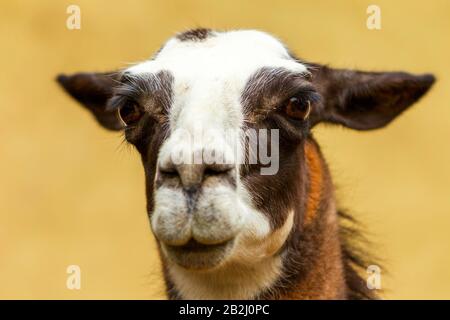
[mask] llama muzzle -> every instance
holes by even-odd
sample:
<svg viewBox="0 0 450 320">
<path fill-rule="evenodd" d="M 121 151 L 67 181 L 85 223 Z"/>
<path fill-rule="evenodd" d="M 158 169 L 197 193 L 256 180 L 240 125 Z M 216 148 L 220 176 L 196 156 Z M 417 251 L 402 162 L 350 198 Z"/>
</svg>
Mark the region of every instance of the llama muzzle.
<svg viewBox="0 0 450 320">
<path fill-rule="evenodd" d="M 226 165 L 218 165 L 210 166 L 197 164 L 189 165 L 185 164 L 179 166 L 173 171 L 161 170 L 156 177 L 155 205 L 151 221 L 154 234 L 161 243 L 166 255 L 176 263 L 185 267 L 204 268 L 216 265 L 220 263 L 233 246 L 234 239 L 240 232 L 242 225 L 242 205 L 236 191 L 236 184 L 237 174 L 234 166 Z"/>
</svg>

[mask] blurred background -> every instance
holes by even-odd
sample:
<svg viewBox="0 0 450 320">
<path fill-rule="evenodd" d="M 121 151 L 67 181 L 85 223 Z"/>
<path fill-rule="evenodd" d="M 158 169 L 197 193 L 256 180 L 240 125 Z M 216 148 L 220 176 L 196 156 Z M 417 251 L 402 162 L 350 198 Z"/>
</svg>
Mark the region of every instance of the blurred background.
<svg viewBox="0 0 450 320">
<path fill-rule="evenodd" d="M 336 127 L 317 127 L 315 132 L 333 172 L 341 205 L 364 223 L 374 244 L 372 249 L 384 259 L 382 284 L 386 299 L 450 299 L 450 89 L 450 2 L 445 0 L 421 1 L 298 1 L 134 1 L 119 2 L 86 0 L 68 1 L 2 1 L 0 5 L 1 74 L 0 79 L 0 107 L 2 118 L 0 132 L 0 298 L 68 299 L 95 298 L 165 299 L 159 260 L 145 210 L 144 175 L 137 153 L 125 144 L 120 134 L 108 132 L 100 128 L 90 115 L 59 89 L 54 80 L 56 74 L 80 71 L 110 71 L 146 59 L 169 37 L 178 31 L 200 26 L 223 29 L 254 28 L 275 34 L 303 59 L 341 67 L 375 70 L 404 70 L 417 73 L 433 72 L 439 81 L 426 97 L 387 128 L 371 132 L 358 132 Z M 368 30 L 366 9 L 371 3 L 381 7 L 381 30 Z M 81 10 L 81 30 L 66 29 L 67 6 L 77 4 Z M 68 265 L 79 265 L 81 269 L 81 290 L 69 290 L 66 286 Z"/>
</svg>

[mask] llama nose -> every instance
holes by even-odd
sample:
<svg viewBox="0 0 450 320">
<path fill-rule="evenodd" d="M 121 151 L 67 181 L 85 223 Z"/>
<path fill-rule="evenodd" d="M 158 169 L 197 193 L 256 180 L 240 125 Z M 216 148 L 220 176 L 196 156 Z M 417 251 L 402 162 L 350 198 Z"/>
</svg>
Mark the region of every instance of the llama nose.
<svg viewBox="0 0 450 320">
<path fill-rule="evenodd" d="M 195 194 L 201 186 L 206 177 L 213 176 L 217 176 L 228 173 L 229 171 L 233 169 L 233 165 L 229 164 L 182 164 L 174 167 L 180 179 L 184 190 L 189 194 Z"/>
<path fill-rule="evenodd" d="M 189 193 L 194 193 L 194 189 L 195 190 L 199 188 L 203 180 L 205 169 L 205 164 L 182 164 L 175 167 L 177 173 L 181 181 L 184 190 L 185 190 Z"/>
</svg>

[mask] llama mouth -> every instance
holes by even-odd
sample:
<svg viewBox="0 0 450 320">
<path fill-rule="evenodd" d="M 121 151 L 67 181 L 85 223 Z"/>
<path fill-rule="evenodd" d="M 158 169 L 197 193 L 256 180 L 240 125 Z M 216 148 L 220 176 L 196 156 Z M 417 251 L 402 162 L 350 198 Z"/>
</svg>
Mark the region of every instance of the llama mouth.
<svg viewBox="0 0 450 320">
<path fill-rule="evenodd" d="M 200 243 L 193 239 L 190 239 L 188 243 L 182 246 L 177 246 L 163 245 L 163 248 L 166 255 L 171 261 L 184 268 L 189 269 L 196 269 L 200 270 L 205 269 L 210 269 L 219 266 L 226 258 L 229 254 L 233 246 L 234 239 L 218 244 L 211 245 L 207 245 Z"/>
</svg>

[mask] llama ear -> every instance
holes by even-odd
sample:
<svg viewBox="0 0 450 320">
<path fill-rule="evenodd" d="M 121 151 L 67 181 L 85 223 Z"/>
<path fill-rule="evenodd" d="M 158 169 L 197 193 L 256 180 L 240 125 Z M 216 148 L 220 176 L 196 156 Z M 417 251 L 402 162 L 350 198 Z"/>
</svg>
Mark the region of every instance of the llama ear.
<svg viewBox="0 0 450 320">
<path fill-rule="evenodd" d="M 122 123 L 117 114 L 117 110 L 108 110 L 107 106 L 107 102 L 113 93 L 113 89 L 120 77 L 120 73 L 78 73 L 71 75 L 65 75 L 61 74 L 57 78 L 58 83 L 76 100 L 89 110 L 90 110 L 100 124 L 104 127 L 110 130 L 119 130 L 123 128 Z"/>
<path fill-rule="evenodd" d="M 315 110 L 311 117 L 313 124 L 320 122 L 327 122 L 340 124 L 358 130 L 367 130 L 380 128 L 386 125 L 410 106 L 421 98 L 430 88 L 435 81 L 435 77 L 431 74 L 417 75 L 401 72 L 368 72 L 333 69 L 323 66 L 312 65 L 312 80 L 323 97 L 323 106 Z"/>
</svg>

